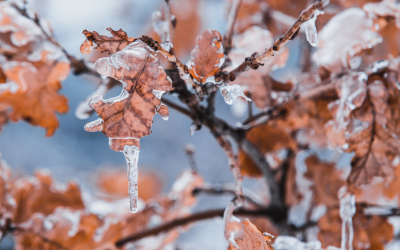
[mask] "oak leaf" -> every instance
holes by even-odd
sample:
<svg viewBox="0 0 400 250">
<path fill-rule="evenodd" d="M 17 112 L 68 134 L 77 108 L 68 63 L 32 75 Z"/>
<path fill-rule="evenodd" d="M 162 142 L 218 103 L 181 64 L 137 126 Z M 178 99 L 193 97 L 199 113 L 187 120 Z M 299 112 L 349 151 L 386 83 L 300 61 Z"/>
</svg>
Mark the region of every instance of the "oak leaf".
<svg viewBox="0 0 400 250">
<path fill-rule="evenodd" d="M 318 204 L 322 204 L 328 206 L 339 206 L 339 201 L 337 196 L 339 189 L 346 183 L 343 179 L 343 173 L 335 168 L 335 165 L 332 163 L 326 163 L 319 160 L 316 156 L 313 155 L 306 158 L 305 163 L 307 166 L 307 171 L 304 175 L 304 177 L 315 183 L 311 187 L 314 193 L 315 198 Z"/>
<path fill-rule="evenodd" d="M 82 209 L 84 206 L 80 190 L 77 184 L 73 182 L 71 182 L 63 188 L 54 184 L 51 176 L 47 172 L 37 172 L 34 178 L 23 178 L 19 179 L 14 182 L 12 195 L 16 201 L 16 205 L 13 217 L 14 217 L 14 222 L 19 223 L 26 221 L 33 213 L 40 213 L 47 215 L 53 213 L 57 207 L 67 207 L 73 209 Z"/>
<path fill-rule="evenodd" d="M 82 210 L 73 210 L 65 208 L 58 208 L 52 214 L 45 216 L 39 213 L 33 215 L 29 221 L 18 225 L 25 229 L 15 234 L 16 244 L 18 249 L 47 249 L 56 250 L 69 249 L 73 250 L 84 249 L 116 249 L 113 243 L 122 236 L 121 233 L 125 223 L 114 218 L 107 217 L 104 219 L 100 219 L 95 215 Z"/>
<path fill-rule="evenodd" d="M 239 247 L 240 250 L 252 250 L 256 249 L 263 250 L 273 250 L 273 248 L 270 244 L 272 240 L 273 236 L 269 234 L 263 233 L 253 224 L 247 219 L 244 219 L 241 223 L 243 232 L 239 231 L 239 232 L 235 234 L 235 241 Z"/>
<path fill-rule="evenodd" d="M 85 50 L 89 47 L 92 46 L 93 42 L 97 44 L 96 48 L 102 52 L 106 51 L 110 54 L 112 54 L 122 50 L 136 39 L 128 37 L 127 33 L 121 29 L 117 31 L 110 28 L 106 28 L 113 35 L 110 37 L 100 35 L 95 31 L 91 32 L 86 30 L 83 31 L 83 34 L 88 38 L 84 42 L 81 47 L 81 52 L 86 54 L 91 52 L 91 49 Z"/>
<path fill-rule="evenodd" d="M 169 78 L 161 67 L 154 50 L 145 44 L 140 42 L 136 42 L 129 45 L 119 52 L 117 52 L 108 58 L 102 58 L 97 61 L 95 65 L 96 70 L 102 75 L 112 77 L 122 82 L 124 88 L 120 96 L 107 100 L 103 100 L 102 96 L 95 96 L 90 100 L 90 105 L 97 113 L 101 118 L 85 125 L 85 130 L 90 132 L 101 131 L 110 139 L 110 147 L 116 151 L 122 151 L 125 145 L 133 145 L 140 147 L 139 139 L 151 133 L 152 120 L 155 113 L 159 113 L 164 119 L 168 119 L 169 112 L 166 106 L 162 104 L 160 100 L 163 93 L 170 90 L 172 86 L 171 80 Z"/>
<path fill-rule="evenodd" d="M 55 60 L 52 56 L 51 48 L 50 51 L 43 50 L 41 53 L 41 60 L 37 62 L 28 62 L 8 61 L 3 63 L 2 67 L 8 81 L 13 82 L 18 86 L 16 91 L 11 89 L 0 94 L 0 103 L 8 106 L 12 108 L 10 115 L 10 119 L 15 122 L 21 119 L 23 119 L 34 125 L 39 125 L 47 130 L 46 136 L 51 136 L 55 131 L 59 124 L 55 113 L 66 113 L 68 110 L 67 98 L 57 93 L 61 86 L 60 82 L 67 77 L 70 67 L 68 62 Z"/>
<path fill-rule="evenodd" d="M 201 83 L 205 83 L 208 77 L 213 77 L 217 73 L 224 62 L 225 58 L 223 53 L 222 40 L 222 36 L 218 31 L 207 29 L 201 35 L 197 37 L 196 42 L 196 46 L 191 53 L 191 59 L 189 63 L 189 71 L 195 80 Z"/>
</svg>

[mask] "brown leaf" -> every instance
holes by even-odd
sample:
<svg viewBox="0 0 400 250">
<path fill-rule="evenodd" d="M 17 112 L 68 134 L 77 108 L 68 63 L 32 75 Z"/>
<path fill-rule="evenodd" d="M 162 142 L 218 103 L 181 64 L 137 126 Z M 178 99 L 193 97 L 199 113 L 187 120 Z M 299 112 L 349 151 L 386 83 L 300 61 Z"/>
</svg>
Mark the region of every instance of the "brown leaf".
<svg viewBox="0 0 400 250">
<path fill-rule="evenodd" d="M 248 140 L 258 147 L 260 151 L 264 154 L 275 151 L 285 148 L 295 148 L 295 143 L 287 132 L 283 128 L 267 125 L 261 125 L 253 128 L 247 132 L 246 136 Z M 238 158 L 241 171 L 244 176 L 258 177 L 261 176 L 261 172 L 255 165 L 252 159 L 248 156 L 240 149 Z"/>
<path fill-rule="evenodd" d="M 90 46 L 94 43 L 98 44 L 96 48 L 102 52 L 106 51 L 110 54 L 112 54 L 122 50 L 136 39 L 128 37 L 126 32 L 121 29 L 117 31 L 110 28 L 106 28 L 112 35 L 112 37 L 103 36 L 99 35 L 96 31 L 91 32 L 86 30 L 83 31 L 83 33 L 88 39 L 82 43 L 83 50 L 86 54 L 91 52 Z M 90 51 L 85 50 L 89 48 Z M 82 51 L 82 46 L 81 50 Z"/>
<path fill-rule="evenodd" d="M 82 209 L 84 206 L 79 187 L 76 183 L 70 182 L 66 187 L 62 188 L 54 184 L 52 178 L 48 173 L 42 172 L 37 172 L 34 178 L 23 178 L 16 181 L 13 186 L 12 192 L 17 204 L 14 214 L 14 222 L 19 223 L 26 221 L 33 213 L 40 213 L 47 215 L 53 213 L 57 207 L 68 207 L 74 209 Z"/>
<path fill-rule="evenodd" d="M 162 68 L 153 50 L 142 42 L 135 42 L 126 47 L 125 49 L 112 55 L 111 58 L 102 58 L 97 61 L 95 65 L 97 71 L 103 75 L 112 77 L 123 82 L 124 88 L 120 96 L 109 100 L 103 100 L 102 96 L 94 96 L 90 102 L 91 106 L 101 118 L 85 125 L 85 130 L 90 132 L 101 131 L 110 139 L 110 147 L 116 151 L 122 151 L 125 145 L 134 145 L 140 148 L 139 139 L 142 137 L 150 134 L 154 114 L 158 112 L 162 115 L 164 119 L 168 119 L 168 109 L 161 104 L 160 100 L 163 93 L 170 90 L 172 86 L 171 81 Z"/>
<path fill-rule="evenodd" d="M 120 238 L 125 223 L 108 217 L 102 220 L 95 215 L 89 213 L 82 210 L 72 210 L 63 208 L 59 208 L 53 213 L 47 216 L 40 214 L 33 215 L 31 219 L 25 223 L 19 225 L 23 230 L 15 234 L 17 249 L 25 249 L 29 250 L 44 249 L 52 249 L 56 250 L 67 249 L 73 250 L 84 249 L 116 249 L 114 242 Z"/>
<path fill-rule="evenodd" d="M 198 36 L 196 40 L 196 46 L 191 53 L 191 60 L 189 63 L 189 70 L 194 79 L 201 83 L 205 83 L 208 77 L 212 77 L 218 72 L 224 61 L 224 57 L 222 45 L 222 37 L 219 32 L 214 30 L 209 29 L 204 31 L 202 35 Z"/>
<path fill-rule="evenodd" d="M 97 185 L 104 193 L 114 197 L 128 197 L 128 179 L 126 176 L 126 170 L 117 170 L 119 171 L 111 170 L 102 170 L 99 174 L 97 178 Z M 156 172 L 148 171 L 139 171 L 138 186 L 143 188 L 140 189 L 139 196 L 142 200 L 146 201 L 150 199 L 155 198 L 159 195 L 162 187 L 162 182 L 160 176 L 157 175 Z"/>
<path fill-rule="evenodd" d="M 235 234 L 235 241 L 239 247 L 240 250 L 252 250 L 256 249 L 261 250 L 273 250 L 273 248 L 270 244 L 273 238 L 269 235 L 263 235 L 263 233 L 253 224 L 247 219 L 245 219 L 241 222 L 243 233 L 239 232 Z"/>
<path fill-rule="evenodd" d="M 345 185 L 345 181 L 343 179 L 343 173 L 335 168 L 335 164 L 331 163 L 326 163 L 321 161 L 314 155 L 307 157 L 305 161 L 307 167 L 307 171 L 304 175 L 304 177 L 315 183 L 311 187 L 314 193 L 316 200 L 318 204 L 322 204 L 328 206 L 339 206 L 338 193 L 339 189 L 344 185 Z"/>
<path fill-rule="evenodd" d="M 21 119 L 23 119 L 34 125 L 38 125 L 47 129 L 46 135 L 50 137 L 58 126 L 58 121 L 55 112 L 62 113 L 66 113 L 68 109 L 67 99 L 56 92 L 62 87 L 60 81 L 64 80 L 67 76 L 70 68 L 69 63 L 52 59 L 52 52 L 48 51 L 41 51 L 41 61 L 32 63 L 26 62 L 22 62 L 10 61 L 3 64 L 3 69 L 8 81 L 12 81 L 18 85 L 17 91 L 8 90 L 0 95 L 0 103 L 13 108 L 9 118 L 15 122 Z"/>
</svg>

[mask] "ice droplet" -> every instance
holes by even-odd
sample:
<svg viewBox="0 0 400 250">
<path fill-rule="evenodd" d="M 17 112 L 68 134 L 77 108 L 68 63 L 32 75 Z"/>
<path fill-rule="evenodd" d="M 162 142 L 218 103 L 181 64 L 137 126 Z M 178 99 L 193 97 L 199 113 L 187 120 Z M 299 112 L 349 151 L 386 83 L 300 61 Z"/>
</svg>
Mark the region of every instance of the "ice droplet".
<svg viewBox="0 0 400 250">
<path fill-rule="evenodd" d="M 138 211 L 138 168 L 139 148 L 135 146 L 131 145 L 125 145 L 124 148 L 123 152 L 126 159 L 129 184 L 129 189 L 128 189 L 130 205 L 130 213 L 134 213 Z"/>
<path fill-rule="evenodd" d="M 220 88 L 220 92 L 224 99 L 227 104 L 231 105 L 235 103 L 238 96 L 244 97 L 243 98 L 247 101 L 252 101 L 251 99 L 245 96 L 242 89 L 240 85 L 236 84 L 232 85 L 228 85 L 221 87 Z"/>
<path fill-rule="evenodd" d="M 344 186 L 338 191 L 338 196 L 340 200 L 340 216 L 342 219 L 342 230 L 341 249 L 344 250 L 352 250 L 353 248 L 353 234 L 354 234 L 352 222 L 352 218 L 356 212 L 355 200 L 355 196 L 347 191 L 347 190 L 346 186 Z"/>
<path fill-rule="evenodd" d="M 174 47 L 172 43 L 168 41 L 166 42 L 164 42 L 160 44 L 163 49 L 170 53 L 171 53 L 170 50 Z"/>
<path fill-rule="evenodd" d="M 162 91 L 154 89 L 153 88 L 152 93 L 156 98 L 160 100 L 162 96 L 166 91 Z"/>
<path fill-rule="evenodd" d="M 91 122 L 86 124 L 84 127 L 85 131 L 90 132 L 94 132 L 101 131 L 103 130 L 103 126 L 104 122 L 102 118 L 99 118 Z"/>
<path fill-rule="evenodd" d="M 318 44 L 317 30 L 315 24 L 315 22 L 317 18 L 317 16 L 325 13 L 322 11 L 316 10 L 314 13 L 313 17 L 311 18 L 307 21 L 302 24 L 302 25 L 305 30 L 307 40 L 310 44 L 311 46 L 316 47 Z"/>
<path fill-rule="evenodd" d="M 93 49 L 93 42 L 90 41 L 86 39 L 82 44 L 80 48 L 80 52 L 83 54 L 89 54 Z"/>
<path fill-rule="evenodd" d="M 197 128 L 196 124 L 191 124 L 190 129 L 190 135 L 193 136 Z"/>
</svg>

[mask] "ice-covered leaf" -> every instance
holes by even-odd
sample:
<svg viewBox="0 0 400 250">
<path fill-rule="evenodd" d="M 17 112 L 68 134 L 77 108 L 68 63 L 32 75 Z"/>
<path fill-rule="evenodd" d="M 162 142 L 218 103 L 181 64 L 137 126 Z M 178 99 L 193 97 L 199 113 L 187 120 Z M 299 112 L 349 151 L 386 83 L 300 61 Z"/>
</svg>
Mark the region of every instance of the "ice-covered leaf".
<svg viewBox="0 0 400 250">
<path fill-rule="evenodd" d="M 239 247 L 240 250 L 252 250 L 256 249 L 263 250 L 273 250 L 273 248 L 270 243 L 271 243 L 272 239 L 274 236 L 268 233 L 264 233 L 262 232 L 253 224 L 247 219 L 245 219 L 241 221 L 242 229 L 242 230 L 235 234 L 235 241 Z"/>
<path fill-rule="evenodd" d="M 72 209 L 82 209 L 84 206 L 80 190 L 77 183 L 71 182 L 64 186 L 54 184 L 51 176 L 45 172 L 38 172 L 33 178 L 19 178 L 13 185 L 13 195 L 16 201 L 16 208 L 14 214 L 14 222 L 19 223 L 26 221 L 33 213 L 40 213 L 47 215 L 53 213 L 57 207 L 68 207 Z"/>
<path fill-rule="evenodd" d="M 107 51 L 110 54 L 112 54 L 122 50 L 136 39 L 128 37 L 126 32 L 121 29 L 117 31 L 110 28 L 106 28 L 113 35 L 110 37 L 100 35 L 95 31 L 91 32 L 86 30 L 83 31 L 83 34 L 88 38 L 83 43 L 81 47 L 81 52 L 85 54 L 90 53 L 93 42 L 98 46 L 95 48 L 103 52 Z"/>
<path fill-rule="evenodd" d="M 369 49 L 382 42 L 382 37 L 377 32 L 373 30 L 373 20 L 366 15 L 364 10 L 357 8 L 350 8 L 334 16 L 322 29 L 319 33 L 319 37 L 318 50 L 313 55 L 313 60 L 319 65 L 324 67 L 332 72 L 337 72 L 344 68 L 350 68 L 350 69 L 359 67 L 361 60 L 359 56 L 362 51 Z"/>
<path fill-rule="evenodd" d="M 196 46 L 191 53 L 191 58 L 189 64 L 189 70 L 194 79 L 201 83 L 205 83 L 208 77 L 212 77 L 218 72 L 224 61 L 224 57 L 222 43 L 222 36 L 218 31 L 207 29 L 201 35 L 197 37 L 196 42 Z"/>
<path fill-rule="evenodd" d="M 124 88 L 120 96 L 106 100 L 101 96 L 94 96 L 89 103 L 91 107 L 95 110 L 101 118 L 85 125 L 85 131 L 102 131 L 110 140 L 110 147 L 116 151 L 123 151 L 125 145 L 133 145 L 140 148 L 139 139 L 150 134 L 154 114 L 159 113 L 164 117 L 168 117 L 168 109 L 162 104 L 160 100 L 162 93 L 171 89 L 172 83 L 164 71 L 160 66 L 160 63 L 152 49 L 143 43 L 137 42 L 130 44 L 121 51 L 117 52 L 109 57 L 100 59 L 96 62 L 95 67 L 98 72 L 105 76 L 112 77 L 122 82 Z"/>
<path fill-rule="evenodd" d="M 15 235 L 17 249 L 49 249 L 53 250 L 69 249 L 73 250 L 84 249 L 116 249 L 113 243 L 122 236 L 122 231 L 124 227 L 125 223 L 115 218 L 109 217 L 101 219 L 95 215 L 82 210 L 73 210 L 65 208 L 58 208 L 51 214 L 46 216 L 38 213 L 33 215 L 29 220 L 24 223 L 19 225 L 23 230 Z"/>
<path fill-rule="evenodd" d="M 338 196 L 337 195 L 340 188 L 345 184 L 345 180 L 343 180 L 343 173 L 335 168 L 335 165 L 332 163 L 326 163 L 321 161 L 315 156 L 309 156 L 305 161 L 307 167 L 307 171 L 303 176 L 313 182 L 312 189 L 317 203 L 329 206 L 334 206 L 339 204 Z"/>
<path fill-rule="evenodd" d="M 0 32 L 5 33 L 10 32 L 10 39 L 13 45 L 20 47 L 26 45 L 30 42 L 40 38 L 45 37 L 42 31 L 34 21 L 22 15 L 17 9 L 13 7 L 11 2 L 5 1 L 0 1 Z"/>
<path fill-rule="evenodd" d="M 67 98 L 57 93 L 61 87 L 61 81 L 68 76 L 70 68 L 69 62 L 59 55 L 59 49 L 49 45 L 44 47 L 38 53 L 38 60 L 34 62 L 6 61 L 2 65 L 3 70 L 8 82 L 13 82 L 18 87 L 15 89 L 10 89 L 0 93 L 0 103 L 11 108 L 10 119 L 16 121 L 23 119 L 27 121 L 33 125 L 37 125 L 43 127 L 47 130 L 47 136 L 51 136 L 58 126 L 58 122 L 56 113 L 66 113 L 68 110 L 68 105 Z"/>
<path fill-rule="evenodd" d="M 265 62 L 263 66 L 256 70 L 249 70 L 239 75 L 236 79 L 234 83 L 241 85 L 245 92 L 251 93 L 251 98 L 259 108 L 265 108 L 271 104 L 271 94 L 274 89 L 266 80 L 266 76 L 271 72 L 278 68 L 284 67 L 289 56 L 289 52 L 287 48 L 283 48 L 280 52 L 273 57 L 270 61 Z M 241 64 L 244 58 L 249 57 L 256 51 L 262 51 L 266 48 L 272 46 L 274 40 L 271 32 L 258 26 L 252 26 L 244 32 L 233 37 L 233 48 L 228 55 L 232 62 L 231 66 L 227 67 L 227 70 L 232 70 Z M 290 85 L 288 89 L 292 87 Z"/>
</svg>

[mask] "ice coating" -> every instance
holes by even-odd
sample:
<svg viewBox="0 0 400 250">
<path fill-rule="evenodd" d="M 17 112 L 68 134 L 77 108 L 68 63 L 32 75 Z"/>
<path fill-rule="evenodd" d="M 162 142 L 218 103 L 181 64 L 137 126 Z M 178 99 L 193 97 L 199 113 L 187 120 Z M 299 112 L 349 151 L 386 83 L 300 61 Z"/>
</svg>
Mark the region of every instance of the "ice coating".
<svg viewBox="0 0 400 250">
<path fill-rule="evenodd" d="M 13 94 L 16 93 L 19 88 L 19 87 L 15 82 L 9 81 L 11 82 L 8 82 L 0 84 L 0 93 L 7 91 L 8 91 Z"/>
<path fill-rule="evenodd" d="M 93 49 L 93 43 L 91 41 L 87 40 L 85 40 L 82 44 L 80 48 L 80 52 L 83 54 L 89 54 Z"/>
<path fill-rule="evenodd" d="M 102 118 L 101 118 L 96 119 L 96 120 L 86 124 L 84 127 L 85 131 L 92 132 L 102 131 L 103 130 L 103 126 L 104 122 Z"/>
<path fill-rule="evenodd" d="M 152 92 L 155 97 L 160 100 L 161 100 L 162 95 L 167 91 L 156 90 L 154 89 L 153 88 Z"/>
<path fill-rule="evenodd" d="M 243 91 L 240 85 L 236 84 L 232 85 L 228 85 L 221 87 L 220 88 L 220 92 L 222 96 L 223 96 L 226 103 L 230 105 L 234 104 L 236 101 L 237 97 L 242 97 L 247 101 L 251 102 L 252 100 L 244 95 Z"/>
<path fill-rule="evenodd" d="M 302 27 L 305 31 L 307 40 L 310 44 L 311 46 L 316 47 L 318 44 L 317 30 L 315 24 L 315 22 L 317 18 L 317 16 L 325 13 L 322 11 L 317 10 L 313 13 L 315 14 L 307 21 L 302 24 L 303 27 Z"/>
<path fill-rule="evenodd" d="M 290 236 L 278 236 L 275 241 L 273 247 L 276 250 L 289 250 L 287 249 L 294 250 L 320 250 L 321 248 L 321 242 L 317 241 L 307 242 L 309 243 L 302 242 L 298 239 L 294 237 Z"/>
<path fill-rule="evenodd" d="M 173 44 L 172 43 L 167 41 L 168 42 L 165 42 L 161 43 L 161 47 L 167 51 L 167 52 L 172 53 L 169 51 L 173 48 Z"/>
<path fill-rule="evenodd" d="M 130 207 L 130 213 L 134 213 L 138 211 L 138 167 L 139 149 L 138 147 L 129 145 L 125 145 L 124 148 L 123 152 L 126 159 L 127 164 L 127 168 L 129 183 L 129 190 L 128 188 Z"/>
</svg>

